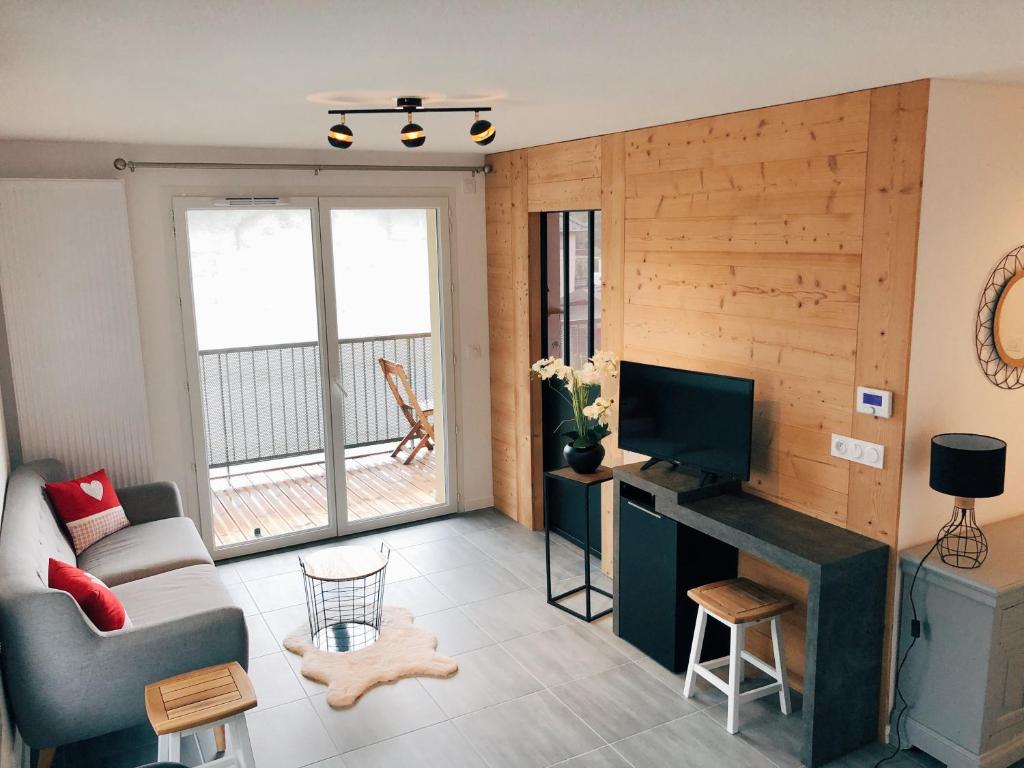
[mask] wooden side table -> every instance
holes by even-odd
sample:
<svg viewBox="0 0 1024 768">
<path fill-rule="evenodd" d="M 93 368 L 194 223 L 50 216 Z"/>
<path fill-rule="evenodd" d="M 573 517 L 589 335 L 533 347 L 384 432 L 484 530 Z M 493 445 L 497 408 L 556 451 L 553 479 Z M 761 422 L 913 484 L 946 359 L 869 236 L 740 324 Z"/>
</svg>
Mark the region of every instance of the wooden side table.
<svg viewBox="0 0 1024 768">
<path fill-rule="evenodd" d="M 148 685 L 145 690 L 146 709 L 151 724 L 158 737 L 158 761 L 180 761 L 181 738 L 199 731 L 214 729 L 217 750 L 225 753 L 223 757 L 202 765 L 223 767 L 256 768 L 246 723 L 245 712 L 258 705 L 252 684 L 246 673 L 236 661 L 201 669 L 170 678 Z"/>
<path fill-rule="evenodd" d="M 601 466 L 594 473 L 586 475 L 579 474 L 569 467 L 545 472 L 543 490 L 544 502 L 545 559 L 547 583 L 547 602 L 552 605 L 580 619 L 590 622 L 612 613 L 611 607 L 596 613 L 592 612 L 591 595 L 592 591 L 612 599 L 611 593 L 592 585 L 590 575 L 591 529 L 590 520 L 590 488 L 613 479 L 611 467 Z M 584 584 L 553 595 L 550 556 L 550 517 L 548 509 L 548 485 L 550 481 L 569 482 L 580 488 L 584 497 L 584 555 L 583 559 L 584 571 Z M 581 591 L 584 592 L 586 613 L 582 614 L 564 605 L 560 601 Z"/>
</svg>

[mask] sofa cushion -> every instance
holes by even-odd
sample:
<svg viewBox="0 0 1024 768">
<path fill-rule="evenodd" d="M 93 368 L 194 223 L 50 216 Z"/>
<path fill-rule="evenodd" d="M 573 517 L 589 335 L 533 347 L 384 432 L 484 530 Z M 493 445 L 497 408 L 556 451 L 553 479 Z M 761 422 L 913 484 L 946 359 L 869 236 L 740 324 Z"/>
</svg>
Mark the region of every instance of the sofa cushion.
<svg viewBox="0 0 1024 768">
<path fill-rule="evenodd" d="M 77 603 L 92 623 L 101 631 L 114 631 L 131 627 L 130 621 L 121 602 L 103 582 L 90 574 L 66 563 L 51 558 L 49 562 L 49 584 L 50 588 L 67 592 Z"/>
<path fill-rule="evenodd" d="M 107 536 L 86 549 L 78 557 L 77 566 L 95 576 L 111 587 L 176 569 L 199 564 L 213 564 L 192 520 L 181 516 L 130 526 Z"/>
<path fill-rule="evenodd" d="M 133 629 L 141 629 L 153 624 L 172 622 L 198 613 L 211 612 L 236 606 L 213 565 L 204 564 L 185 567 L 125 583 L 113 588 L 113 592 L 121 601 L 127 613 L 131 617 Z M 235 612 L 229 612 L 228 618 L 234 617 Z"/>
<path fill-rule="evenodd" d="M 129 522 L 104 468 L 87 475 L 69 480 L 47 483 L 46 491 L 71 536 L 75 552 L 79 554 L 94 543 L 111 534 L 128 526 Z"/>
</svg>

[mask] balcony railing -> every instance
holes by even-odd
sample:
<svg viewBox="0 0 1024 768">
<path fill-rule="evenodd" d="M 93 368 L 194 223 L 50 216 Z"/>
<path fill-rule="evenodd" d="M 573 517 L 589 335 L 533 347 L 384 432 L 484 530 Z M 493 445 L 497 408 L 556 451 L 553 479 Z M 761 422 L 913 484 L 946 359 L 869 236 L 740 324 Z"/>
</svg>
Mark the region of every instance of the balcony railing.
<svg viewBox="0 0 1024 768">
<path fill-rule="evenodd" d="M 199 352 L 201 386 L 209 467 L 213 468 L 324 452 L 325 435 L 319 343 L 302 343 L 208 350 Z M 338 340 L 344 398 L 343 424 L 346 448 L 397 442 L 409 428 L 385 382 L 377 359 L 384 357 L 403 364 L 421 403 L 433 402 L 433 359 L 430 333 Z"/>
</svg>

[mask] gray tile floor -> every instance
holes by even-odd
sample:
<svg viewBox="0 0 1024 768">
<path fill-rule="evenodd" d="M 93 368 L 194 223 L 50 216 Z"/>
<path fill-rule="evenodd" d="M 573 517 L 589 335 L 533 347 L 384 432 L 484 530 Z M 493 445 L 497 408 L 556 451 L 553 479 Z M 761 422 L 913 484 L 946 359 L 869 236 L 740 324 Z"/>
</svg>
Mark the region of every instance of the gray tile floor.
<svg viewBox="0 0 1024 768">
<path fill-rule="evenodd" d="M 724 696 L 705 684 L 693 700 L 682 698 L 682 681 L 612 634 L 611 616 L 589 625 L 545 604 L 543 535 L 527 531 L 491 509 L 358 537 L 360 544 L 386 542 L 392 549 L 384 603 L 407 607 L 439 637 L 439 651 L 457 658 L 461 670 L 452 679 L 407 679 L 369 691 L 351 710 L 334 711 L 326 704 L 323 686 L 301 677 L 299 658 L 281 649 L 282 638 L 305 621 L 304 597 L 295 550 L 250 558 L 218 566 L 249 623 L 251 652 L 250 671 L 261 705 L 247 715 L 258 768 L 406 768 L 622 768 L 799 766 L 800 712 L 782 718 L 773 697 L 746 707 L 742 732 L 732 737 L 724 730 Z M 61 749 L 57 765 L 63 768 L 130 768 L 155 758 L 155 738 L 146 726 Z M 551 551 L 554 577 L 562 581 L 581 576 L 581 551 L 559 539 Z M 869 768 L 885 751 L 877 744 L 833 764 L 833 768 Z M 906 752 L 888 764 L 893 768 L 932 768 L 939 765 L 920 752 Z M 212 756 L 212 738 L 186 745 L 185 761 L 192 765 Z M 595 581 L 611 588 L 594 563 Z"/>
</svg>

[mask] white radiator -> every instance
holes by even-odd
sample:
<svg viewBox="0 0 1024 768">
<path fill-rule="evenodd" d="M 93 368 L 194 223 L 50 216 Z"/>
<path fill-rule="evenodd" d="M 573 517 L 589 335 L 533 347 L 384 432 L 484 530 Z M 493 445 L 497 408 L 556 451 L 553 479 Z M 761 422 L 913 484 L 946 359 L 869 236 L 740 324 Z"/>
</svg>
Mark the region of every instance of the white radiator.
<svg viewBox="0 0 1024 768">
<path fill-rule="evenodd" d="M 149 429 L 124 184 L 113 180 L 0 180 L 0 284 L 11 362 L 22 460 L 57 457 L 77 476 L 105 466 L 116 486 L 148 481 L 150 469 Z"/>
</svg>

